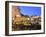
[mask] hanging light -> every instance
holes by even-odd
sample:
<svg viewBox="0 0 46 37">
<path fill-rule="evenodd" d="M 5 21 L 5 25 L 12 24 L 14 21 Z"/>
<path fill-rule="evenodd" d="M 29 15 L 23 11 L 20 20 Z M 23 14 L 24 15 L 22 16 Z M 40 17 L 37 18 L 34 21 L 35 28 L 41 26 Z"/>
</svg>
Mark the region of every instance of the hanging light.
<svg viewBox="0 0 46 37">
<path fill-rule="evenodd" d="M 16 17 L 22 17 L 20 15 L 16 15 Z"/>
</svg>

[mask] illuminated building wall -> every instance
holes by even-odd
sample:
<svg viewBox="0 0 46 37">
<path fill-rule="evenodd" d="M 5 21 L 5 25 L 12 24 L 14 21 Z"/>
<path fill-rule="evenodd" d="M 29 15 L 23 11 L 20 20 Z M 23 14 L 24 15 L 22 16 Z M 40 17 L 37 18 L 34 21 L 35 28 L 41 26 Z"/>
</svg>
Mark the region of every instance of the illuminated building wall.
<svg viewBox="0 0 46 37">
<path fill-rule="evenodd" d="M 15 17 L 21 17 L 19 9 L 18 10 L 17 6 L 12 6 L 12 16 Z"/>
</svg>

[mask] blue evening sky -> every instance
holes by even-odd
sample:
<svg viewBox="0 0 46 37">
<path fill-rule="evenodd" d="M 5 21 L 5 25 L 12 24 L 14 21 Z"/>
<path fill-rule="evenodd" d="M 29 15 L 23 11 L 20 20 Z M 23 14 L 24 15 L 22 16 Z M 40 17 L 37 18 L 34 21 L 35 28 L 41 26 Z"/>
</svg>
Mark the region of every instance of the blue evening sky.
<svg viewBox="0 0 46 37">
<path fill-rule="evenodd" d="M 30 16 L 35 15 L 40 16 L 41 14 L 41 7 L 37 7 L 27 6 L 20 6 L 19 5 L 20 11 L 22 14 Z"/>
</svg>

